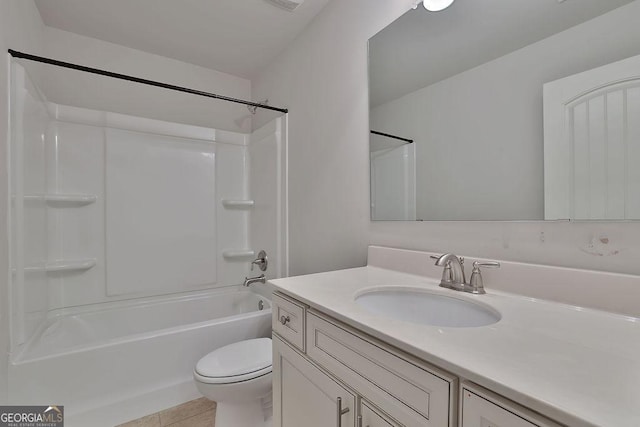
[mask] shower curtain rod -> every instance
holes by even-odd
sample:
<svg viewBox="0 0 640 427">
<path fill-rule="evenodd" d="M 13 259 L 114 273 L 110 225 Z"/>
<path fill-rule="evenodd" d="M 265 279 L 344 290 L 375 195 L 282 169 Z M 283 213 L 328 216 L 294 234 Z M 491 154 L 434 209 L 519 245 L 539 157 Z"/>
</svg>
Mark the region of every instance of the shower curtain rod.
<svg viewBox="0 0 640 427">
<path fill-rule="evenodd" d="M 406 138 L 401 137 L 394 135 L 371 130 L 371 134 L 377 135 L 389 138 L 398 140 L 403 141 L 408 144 L 414 143 L 414 140 Z"/>
<path fill-rule="evenodd" d="M 244 105 L 252 107 L 275 111 L 286 114 L 288 113 L 288 109 L 275 107 L 225 96 L 202 91 L 183 87 L 150 80 L 127 75 L 85 66 L 75 64 L 29 54 L 9 49 L 8 52 L 12 57 L 24 59 L 61 67 L 90 73 L 123 80 L 162 88 L 225 101 Z"/>
</svg>

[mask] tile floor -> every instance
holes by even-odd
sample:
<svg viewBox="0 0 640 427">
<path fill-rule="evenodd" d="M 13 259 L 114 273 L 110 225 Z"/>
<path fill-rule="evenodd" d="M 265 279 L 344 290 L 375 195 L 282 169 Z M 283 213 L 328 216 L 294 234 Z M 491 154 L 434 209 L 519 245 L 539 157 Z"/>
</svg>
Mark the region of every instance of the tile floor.
<svg viewBox="0 0 640 427">
<path fill-rule="evenodd" d="M 139 419 L 128 422 L 117 427 L 214 427 L 214 423 L 216 403 L 204 398 L 200 398 L 159 412 Z"/>
</svg>

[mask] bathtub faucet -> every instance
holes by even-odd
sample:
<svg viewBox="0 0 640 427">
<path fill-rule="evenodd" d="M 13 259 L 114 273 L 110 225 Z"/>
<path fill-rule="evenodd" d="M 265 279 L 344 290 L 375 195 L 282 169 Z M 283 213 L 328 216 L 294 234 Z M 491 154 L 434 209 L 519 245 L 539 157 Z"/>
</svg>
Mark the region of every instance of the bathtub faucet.
<svg viewBox="0 0 640 427">
<path fill-rule="evenodd" d="M 247 287 L 255 283 L 262 283 L 262 284 L 266 283 L 266 278 L 264 274 L 261 275 L 256 277 L 252 277 L 250 278 L 246 277 L 244 282 L 244 286 Z"/>
</svg>

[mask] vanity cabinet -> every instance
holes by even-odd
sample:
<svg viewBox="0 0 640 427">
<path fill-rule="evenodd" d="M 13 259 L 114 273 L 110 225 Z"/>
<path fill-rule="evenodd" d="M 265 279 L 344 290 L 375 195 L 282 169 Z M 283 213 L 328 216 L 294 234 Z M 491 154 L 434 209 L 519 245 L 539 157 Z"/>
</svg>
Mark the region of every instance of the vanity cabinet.
<svg viewBox="0 0 640 427">
<path fill-rule="evenodd" d="M 273 298 L 274 366 L 274 425 L 278 427 L 309 426 L 360 426 L 456 427 L 457 409 L 456 404 L 458 390 L 457 378 L 437 368 L 396 350 L 385 344 L 361 333 L 284 295 L 276 293 Z M 338 397 L 341 397 L 342 410 L 349 410 L 341 418 L 342 425 L 337 422 Z"/>
<path fill-rule="evenodd" d="M 274 427 L 461 427 L 560 427 L 556 423 L 474 384 L 465 382 L 460 386 L 458 377 L 416 358 L 280 293 L 273 296 L 274 394 Z"/>
</svg>

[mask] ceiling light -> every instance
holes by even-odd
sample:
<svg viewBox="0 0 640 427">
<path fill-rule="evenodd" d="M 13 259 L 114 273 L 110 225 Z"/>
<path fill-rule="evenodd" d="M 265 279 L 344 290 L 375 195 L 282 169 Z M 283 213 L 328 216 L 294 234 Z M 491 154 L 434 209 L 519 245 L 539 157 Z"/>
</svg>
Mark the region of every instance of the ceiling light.
<svg viewBox="0 0 640 427">
<path fill-rule="evenodd" d="M 449 7 L 454 1 L 455 0 L 424 0 L 423 4 L 425 8 L 429 11 L 436 12 L 441 11 Z"/>
</svg>

